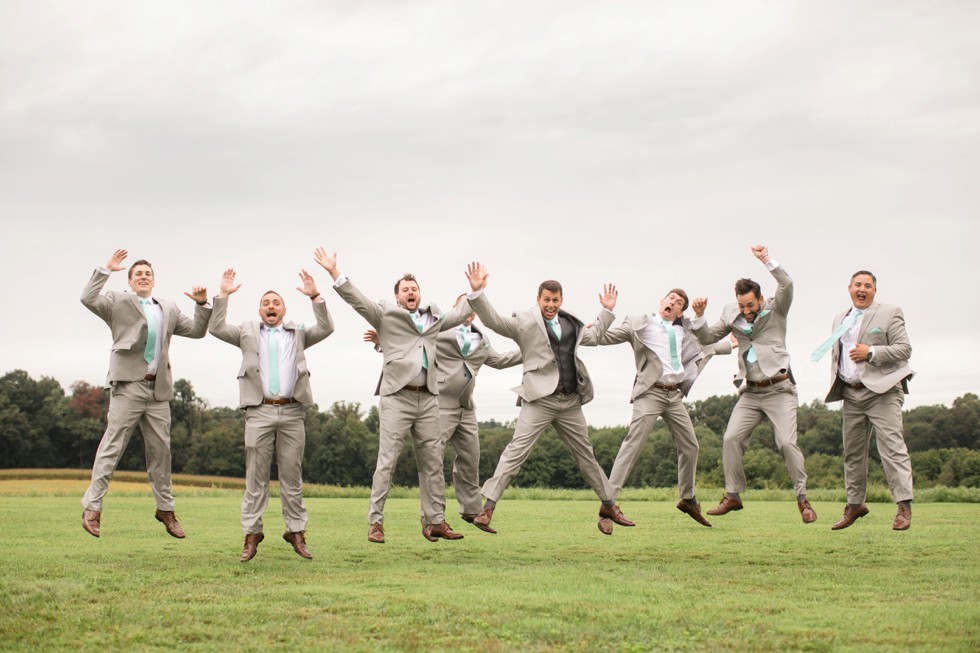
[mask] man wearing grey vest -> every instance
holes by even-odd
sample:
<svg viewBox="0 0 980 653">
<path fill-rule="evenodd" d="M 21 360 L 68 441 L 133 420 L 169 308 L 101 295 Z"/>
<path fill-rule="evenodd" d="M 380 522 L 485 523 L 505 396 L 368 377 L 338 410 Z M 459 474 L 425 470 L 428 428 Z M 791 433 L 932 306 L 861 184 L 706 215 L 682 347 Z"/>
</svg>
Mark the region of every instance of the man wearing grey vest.
<svg viewBox="0 0 980 653">
<path fill-rule="evenodd" d="M 548 425 L 553 425 L 559 437 L 575 456 L 582 474 L 601 500 L 599 528 L 603 534 L 612 534 L 612 522 L 625 526 L 634 526 L 633 522 L 624 516 L 614 501 L 615 494 L 606 475 L 595 458 L 582 406 L 593 398 L 593 388 L 588 372 L 578 355 L 579 345 L 597 343 L 614 319 L 613 311 L 618 293 L 613 285 L 606 285 L 599 298 L 603 308 L 593 325 L 588 326 L 571 314 L 560 310 L 563 300 L 562 287 L 557 281 L 549 280 L 539 284 L 536 307 L 515 313 L 510 317 L 501 316 L 490 303 L 484 291 L 488 275 L 486 268 L 477 262 L 467 267 L 467 276 L 471 284 L 470 304 L 487 327 L 515 341 L 520 348 L 523 365 L 523 383 L 512 390 L 518 394 L 520 411 L 513 438 L 502 453 L 493 476 L 485 482 L 482 491 L 487 502 L 472 524 L 491 533 L 490 524 L 496 504 L 529 455 L 540 436 Z"/>
<path fill-rule="evenodd" d="M 797 444 L 797 422 L 798 394 L 790 366 L 790 356 L 786 347 L 787 316 L 793 297 L 793 282 L 789 275 L 778 263 L 771 259 L 766 246 L 752 246 L 752 252 L 766 267 L 777 283 L 776 295 L 768 301 L 763 297 L 758 283 L 750 279 L 739 279 L 735 286 L 736 302 L 725 306 L 721 318 L 709 327 L 703 316 L 707 303 L 705 298 L 697 298 L 691 303 L 697 318 L 691 323 L 701 345 L 710 345 L 731 333 L 737 338 L 739 345 L 739 371 L 734 380 L 739 395 L 723 438 L 723 465 L 725 474 L 726 494 L 717 507 L 707 511 L 709 515 L 722 515 L 744 508 L 740 495 L 747 487 L 743 459 L 752 431 L 766 416 L 772 421 L 777 448 L 783 456 L 797 498 L 798 508 L 804 523 L 814 523 L 818 517 L 806 497 L 806 475 L 803 455 Z"/>
</svg>

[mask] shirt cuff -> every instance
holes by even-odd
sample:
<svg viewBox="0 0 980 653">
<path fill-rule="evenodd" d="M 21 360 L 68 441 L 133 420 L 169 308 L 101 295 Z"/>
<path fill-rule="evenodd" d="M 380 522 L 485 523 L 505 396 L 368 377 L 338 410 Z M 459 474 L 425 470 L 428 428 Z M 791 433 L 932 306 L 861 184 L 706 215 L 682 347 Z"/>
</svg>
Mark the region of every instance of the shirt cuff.
<svg viewBox="0 0 980 653">
<path fill-rule="evenodd" d="M 769 262 L 765 264 L 767 268 L 770 272 L 774 270 L 779 267 L 779 266 L 778 262 L 777 262 L 771 258 Z"/>
<path fill-rule="evenodd" d="M 341 274 L 335 281 L 333 285 L 334 288 L 338 288 L 346 283 L 348 279 L 345 275 Z"/>
<path fill-rule="evenodd" d="M 111 275 L 111 271 L 103 265 L 101 265 L 96 269 L 102 274 L 107 275 Z"/>
<path fill-rule="evenodd" d="M 691 324 L 692 328 L 698 328 L 704 325 L 707 319 L 702 315 L 701 317 L 697 317 L 691 320 Z"/>
<path fill-rule="evenodd" d="M 481 296 L 483 292 L 483 289 L 480 289 L 480 290 L 472 292 L 467 295 L 467 300 L 470 300 L 475 299 Z"/>
</svg>

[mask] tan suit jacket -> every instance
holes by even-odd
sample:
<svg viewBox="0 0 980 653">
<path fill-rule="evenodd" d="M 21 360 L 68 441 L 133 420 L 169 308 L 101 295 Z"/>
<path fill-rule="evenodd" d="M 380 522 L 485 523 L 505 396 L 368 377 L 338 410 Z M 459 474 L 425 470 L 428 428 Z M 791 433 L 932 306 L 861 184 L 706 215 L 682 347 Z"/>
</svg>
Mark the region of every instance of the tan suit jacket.
<svg viewBox="0 0 980 653">
<path fill-rule="evenodd" d="M 647 314 L 627 316 L 621 324 L 608 330 L 599 340 L 598 345 L 611 345 L 628 342 L 632 345 L 637 371 L 631 395 L 631 403 L 638 397 L 651 389 L 653 385 L 663 376 L 663 366 L 660 357 L 642 342 L 642 333 L 651 322 L 652 317 Z M 694 333 L 689 319 L 683 317 L 683 327 L 685 335 L 681 353 L 681 361 L 686 374 L 680 385 L 682 393 L 686 397 L 707 361 L 712 355 L 729 354 L 732 350 L 731 343 L 727 338 L 712 345 L 702 346 Z"/>
<path fill-rule="evenodd" d="M 480 333 L 482 339 L 479 346 L 463 358 L 455 329 L 443 332 L 436 338 L 439 355 L 438 381 L 440 406 L 453 407 L 457 406 L 474 411 L 473 395 L 476 377 L 484 364 L 496 369 L 503 369 L 519 364 L 521 360 L 521 350 L 513 350 L 502 354 L 497 352 L 490 344 L 487 335 L 473 325 L 472 330 Z"/>
<path fill-rule="evenodd" d="M 484 291 L 469 300 L 472 308 L 487 327 L 515 341 L 520 348 L 523 365 L 522 385 L 511 389 L 524 401 L 533 401 L 554 394 L 559 382 L 559 369 L 547 332 L 547 328 L 539 308 L 535 306 L 530 309 L 514 312 L 510 318 L 499 314 L 490 303 Z M 579 345 L 596 345 L 615 318 L 613 313 L 603 309 L 598 316 L 594 324 L 588 327 L 576 317 L 564 311 L 559 312 L 576 325 L 575 361 L 578 378 L 578 392 L 582 405 L 592 400 L 594 395 L 591 379 L 585 366 L 578 355 Z"/>
<path fill-rule="evenodd" d="M 260 361 L 259 354 L 261 321 L 247 321 L 238 326 L 230 325 L 226 322 L 228 299 L 215 297 L 214 308 L 209 327 L 210 333 L 219 339 L 240 348 L 242 352 L 242 362 L 238 375 L 240 390 L 240 407 L 245 408 L 261 404 L 263 400 L 263 389 L 260 371 Z M 293 394 L 293 398 L 300 402 L 306 408 L 314 403 L 309 379 L 310 375 L 305 357 L 305 349 L 325 339 L 335 330 L 325 302 L 312 302 L 316 324 L 308 330 L 302 324 L 298 326 L 291 322 L 284 324 L 283 328 L 295 334 L 295 359 L 298 375 Z"/>
<path fill-rule="evenodd" d="M 110 275 L 96 269 L 84 289 L 81 298 L 82 304 L 109 325 L 113 339 L 107 381 L 107 388 L 118 382 L 142 381 L 147 373 L 147 365 L 144 356 L 148 334 L 147 321 L 138 297 L 135 293 L 110 291 L 100 293 Z M 193 319 L 183 314 L 174 302 L 155 298 L 163 311 L 163 327 L 158 335 L 161 339 L 161 357 L 157 364 L 156 381 L 154 385 L 154 399 L 161 401 L 170 400 L 174 396 L 172 375 L 168 351 L 172 335 L 201 339 L 206 334 L 211 309 L 200 305 L 196 306 Z"/>
<path fill-rule="evenodd" d="M 881 395 L 901 383 L 904 393 L 908 393 L 907 382 L 914 374 L 908 363 L 912 350 L 906 330 L 903 311 L 895 306 L 873 303 L 863 316 L 857 342 L 874 348 L 874 361 L 863 361 L 856 364 L 860 380 L 868 389 Z M 839 342 L 832 350 L 831 367 L 832 381 L 830 390 L 826 398 L 827 402 L 843 400 L 842 390 L 844 384 L 838 375 L 841 347 Z M 837 330 L 851 309 L 836 315 L 832 330 Z"/>
<path fill-rule="evenodd" d="M 726 305 L 719 320 L 709 327 L 706 322 L 693 329 L 698 339 L 704 345 L 715 343 L 731 333 L 735 335 L 739 345 L 739 370 L 733 381 L 736 387 L 740 387 L 746 375 L 745 362 L 744 358 L 749 348 L 754 346 L 759 365 L 763 373 L 770 378 L 787 373 L 792 376 L 790 364 L 790 355 L 786 347 L 787 316 L 793 297 L 793 283 L 791 278 L 781 265 L 770 272 L 778 284 L 774 297 L 766 300 L 760 313 L 756 318 L 751 336 L 745 334 L 743 329 L 733 326 L 740 314 L 737 303 L 733 303 Z"/>
<path fill-rule="evenodd" d="M 434 395 L 439 395 L 438 380 L 439 358 L 436 340 L 440 333 L 461 324 L 472 311 L 467 301 L 462 301 L 447 314 L 440 312 L 436 305 L 422 306 L 420 310 L 430 312 L 434 320 L 420 335 L 410 312 L 394 302 L 370 300 L 348 279 L 334 290 L 378 332 L 384 360 L 381 378 L 376 394 L 384 396 L 396 393 L 414 380 L 422 368 L 424 351 L 428 361 L 427 388 Z"/>
</svg>

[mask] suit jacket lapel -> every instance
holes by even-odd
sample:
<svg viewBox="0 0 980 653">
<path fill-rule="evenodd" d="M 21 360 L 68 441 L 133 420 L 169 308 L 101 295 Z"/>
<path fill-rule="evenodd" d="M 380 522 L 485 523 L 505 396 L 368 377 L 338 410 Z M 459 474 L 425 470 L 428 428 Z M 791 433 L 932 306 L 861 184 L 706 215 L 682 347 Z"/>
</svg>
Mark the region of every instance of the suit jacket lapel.
<svg viewBox="0 0 980 653">
<path fill-rule="evenodd" d="M 878 309 L 879 305 L 875 302 L 865 311 L 863 316 L 860 330 L 858 335 L 857 342 L 863 342 L 863 341 L 874 316 Z"/>
</svg>

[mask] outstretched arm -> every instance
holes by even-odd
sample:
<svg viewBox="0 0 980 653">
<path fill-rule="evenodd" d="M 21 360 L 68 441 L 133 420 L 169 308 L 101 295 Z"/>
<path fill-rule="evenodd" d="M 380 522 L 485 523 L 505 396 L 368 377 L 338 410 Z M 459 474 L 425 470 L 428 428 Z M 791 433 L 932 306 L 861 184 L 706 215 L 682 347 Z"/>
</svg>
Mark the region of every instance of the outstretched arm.
<svg viewBox="0 0 980 653">
<path fill-rule="evenodd" d="M 773 310 L 785 316 L 787 315 L 793 299 L 793 283 L 791 278 L 784 268 L 772 259 L 769 255 L 768 247 L 763 245 L 756 245 L 751 248 L 754 256 L 760 260 L 767 268 L 777 283 L 777 288 L 774 298 L 774 305 Z"/>
<path fill-rule="evenodd" d="M 81 296 L 81 303 L 107 323 L 111 316 L 113 301 L 104 295 L 100 293 L 109 277 L 97 269 L 86 285 Z M 128 255 L 128 251 L 124 249 L 117 249 L 112 254 L 104 266 L 110 273 L 125 269 L 123 262 Z"/>
</svg>

